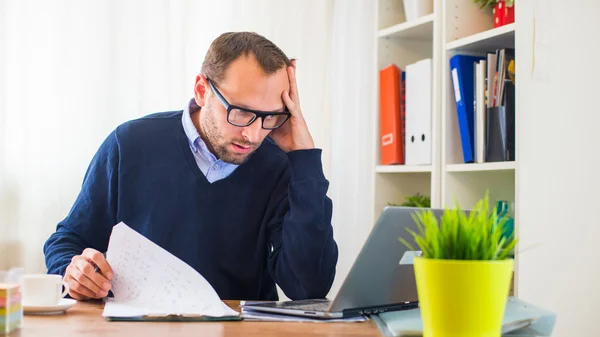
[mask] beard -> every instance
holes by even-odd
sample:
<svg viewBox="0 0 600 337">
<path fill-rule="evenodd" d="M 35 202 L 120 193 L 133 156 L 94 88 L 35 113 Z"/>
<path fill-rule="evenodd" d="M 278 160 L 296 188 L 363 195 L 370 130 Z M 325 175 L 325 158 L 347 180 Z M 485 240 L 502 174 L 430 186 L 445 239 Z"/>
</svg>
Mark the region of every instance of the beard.
<svg viewBox="0 0 600 337">
<path fill-rule="evenodd" d="M 240 165 L 248 161 L 260 144 L 255 144 L 241 138 L 231 139 L 226 139 L 218 127 L 217 122 L 214 117 L 214 114 L 219 112 L 212 111 L 211 103 L 209 103 L 200 110 L 200 121 L 205 140 L 210 151 L 219 159 L 227 163 L 238 165 Z M 246 147 L 251 147 L 254 149 L 250 152 L 245 154 L 236 152 L 233 149 L 233 143 Z"/>
</svg>

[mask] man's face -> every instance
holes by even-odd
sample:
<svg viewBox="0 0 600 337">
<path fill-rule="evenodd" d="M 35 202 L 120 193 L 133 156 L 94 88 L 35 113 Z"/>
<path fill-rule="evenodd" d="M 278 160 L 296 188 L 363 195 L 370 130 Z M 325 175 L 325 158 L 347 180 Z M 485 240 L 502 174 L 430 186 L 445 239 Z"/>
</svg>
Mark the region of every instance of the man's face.
<svg viewBox="0 0 600 337">
<path fill-rule="evenodd" d="M 230 124 L 227 119 L 227 111 L 210 87 L 205 77 L 198 76 L 196 80 L 195 95 L 197 104 L 202 107 L 200 114 L 200 133 L 207 142 L 207 146 L 217 157 L 226 162 L 239 165 L 247 161 L 271 130 L 262 129 L 262 120 L 258 117 L 250 126 L 240 127 Z M 272 75 L 266 75 L 255 60 L 253 55 L 239 57 L 229 66 L 222 81 L 213 83 L 217 89 L 229 104 L 260 111 L 283 111 L 285 107 L 282 98 L 282 92 L 289 89 L 289 81 L 285 66 Z"/>
</svg>

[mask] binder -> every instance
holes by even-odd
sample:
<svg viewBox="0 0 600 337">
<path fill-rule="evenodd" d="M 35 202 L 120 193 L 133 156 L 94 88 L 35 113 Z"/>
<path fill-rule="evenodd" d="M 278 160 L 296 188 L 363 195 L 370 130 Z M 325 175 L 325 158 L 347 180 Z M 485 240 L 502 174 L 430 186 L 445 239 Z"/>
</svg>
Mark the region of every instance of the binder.
<svg viewBox="0 0 600 337">
<path fill-rule="evenodd" d="M 406 116 L 405 151 L 406 157 L 405 161 L 406 165 L 431 165 L 431 146 L 432 142 L 431 138 L 432 118 L 432 58 L 427 58 L 406 66 Z"/>
<path fill-rule="evenodd" d="M 475 84 L 474 65 L 476 62 L 486 59 L 482 57 L 458 54 L 450 58 L 450 68 L 455 98 L 459 132 L 461 141 L 464 163 L 473 163 L 475 159 L 474 146 L 475 131 L 474 118 L 474 88 Z"/>
<path fill-rule="evenodd" d="M 402 136 L 401 96 L 401 71 L 397 66 L 392 64 L 385 68 L 380 70 L 379 78 L 380 82 L 380 142 L 381 158 L 380 163 L 383 165 L 404 164 L 404 148 Z"/>
</svg>

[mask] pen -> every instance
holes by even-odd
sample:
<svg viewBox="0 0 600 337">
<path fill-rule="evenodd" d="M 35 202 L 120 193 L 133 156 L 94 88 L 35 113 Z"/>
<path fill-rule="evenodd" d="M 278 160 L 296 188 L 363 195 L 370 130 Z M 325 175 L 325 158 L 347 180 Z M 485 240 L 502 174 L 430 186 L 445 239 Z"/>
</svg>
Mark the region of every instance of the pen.
<svg viewBox="0 0 600 337">
<path fill-rule="evenodd" d="M 100 271 L 100 269 L 98 265 L 97 265 L 92 261 L 89 262 L 94 266 L 94 271 L 95 273 L 99 273 Z M 104 258 L 106 259 L 106 253 L 103 253 Z"/>
</svg>

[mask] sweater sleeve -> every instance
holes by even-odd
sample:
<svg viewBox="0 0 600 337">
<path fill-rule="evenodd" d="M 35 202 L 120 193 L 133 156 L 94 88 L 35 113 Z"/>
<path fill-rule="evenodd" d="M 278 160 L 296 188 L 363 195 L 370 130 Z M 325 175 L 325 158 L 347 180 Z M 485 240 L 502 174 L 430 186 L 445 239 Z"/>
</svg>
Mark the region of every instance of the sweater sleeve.
<svg viewBox="0 0 600 337">
<path fill-rule="evenodd" d="M 275 214 L 269 224 L 270 251 L 268 261 L 270 275 L 290 299 L 325 298 L 333 283 L 338 256 L 338 247 L 333 238 L 332 217 L 332 202 L 326 195 L 329 183 L 323 175 L 320 149 L 293 151 L 287 154 L 290 166 L 287 179 L 281 179 L 278 189 L 274 194 L 274 198 L 278 199 Z"/>
<path fill-rule="evenodd" d="M 46 241 L 43 248 L 48 273 L 64 275 L 66 269 L 74 255 L 79 255 L 87 248 L 92 248 L 102 252 L 106 251 L 111 231 L 116 222 L 118 187 L 118 170 L 119 156 L 118 143 L 114 131 L 104 141 L 94 156 L 86 172 L 81 189 L 68 215 L 57 225 L 56 230 Z"/>
</svg>

